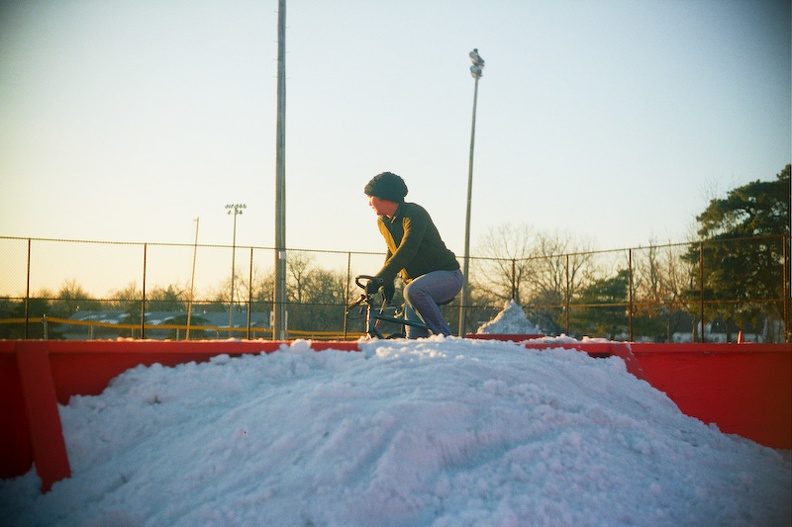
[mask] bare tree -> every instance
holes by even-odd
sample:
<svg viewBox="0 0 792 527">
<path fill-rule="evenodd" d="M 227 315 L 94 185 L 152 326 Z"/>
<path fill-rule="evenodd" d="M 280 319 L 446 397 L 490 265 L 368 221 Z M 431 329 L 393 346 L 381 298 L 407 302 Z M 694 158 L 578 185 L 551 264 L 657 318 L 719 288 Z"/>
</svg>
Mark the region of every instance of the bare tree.
<svg viewBox="0 0 792 527">
<path fill-rule="evenodd" d="M 470 279 L 477 287 L 480 293 L 488 291 L 493 298 L 502 301 L 511 299 L 521 305 L 523 296 L 522 289 L 530 272 L 530 265 L 529 260 L 533 252 L 535 237 L 532 227 L 526 224 L 515 225 L 503 224 L 488 231 L 484 236 L 478 247 L 478 251 L 481 257 L 473 260 L 474 276 Z"/>
<path fill-rule="evenodd" d="M 684 294 L 689 286 L 689 267 L 680 257 L 687 246 L 659 245 L 653 244 L 646 248 L 640 249 L 632 249 L 632 292 L 634 325 L 638 335 L 669 340 L 672 334 L 680 329 L 680 323 L 682 319 Z"/>
<path fill-rule="evenodd" d="M 483 257 L 474 260 L 475 276 L 473 282 L 482 302 L 486 299 L 501 301 L 512 299 L 518 304 L 532 306 L 528 309 L 546 330 L 555 331 L 566 326 L 561 319 L 567 298 L 599 276 L 593 259 L 591 244 L 580 240 L 570 233 L 556 231 L 551 233 L 535 233 L 532 227 L 526 224 L 516 226 L 505 224 L 488 231 L 477 250 Z"/>
<path fill-rule="evenodd" d="M 138 288 L 136 281 L 132 281 L 124 288 L 119 290 L 115 290 L 110 293 L 110 308 L 125 311 L 130 310 L 135 304 L 139 308 L 139 304 L 142 299 L 142 289 Z"/>
<path fill-rule="evenodd" d="M 561 304 L 568 296 L 572 297 L 583 285 L 593 282 L 598 277 L 598 271 L 593 262 L 592 245 L 588 242 L 584 242 L 577 239 L 571 233 L 556 232 L 549 234 L 540 234 L 537 238 L 534 256 L 531 260 L 529 279 L 530 283 L 531 298 L 534 303 L 540 303 Z"/>
<path fill-rule="evenodd" d="M 287 283 L 287 296 L 298 303 L 302 303 L 306 285 L 306 281 L 314 263 L 314 259 L 312 255 L 306 252 L 296 251 L 292 251 L 287 261 L 287 274 L 289 275 Z"/>
<path fill-rule="evenodd" d="M 58 293 L 58 302 L 65 307 L 66 312 L 72 314 L 81 308 L 85 309 L 85 306 L 80 306 L 91 299 L 91 296 L 78 284 L 76 279 L 75 279 L 65 281 Z"/>
</svg>

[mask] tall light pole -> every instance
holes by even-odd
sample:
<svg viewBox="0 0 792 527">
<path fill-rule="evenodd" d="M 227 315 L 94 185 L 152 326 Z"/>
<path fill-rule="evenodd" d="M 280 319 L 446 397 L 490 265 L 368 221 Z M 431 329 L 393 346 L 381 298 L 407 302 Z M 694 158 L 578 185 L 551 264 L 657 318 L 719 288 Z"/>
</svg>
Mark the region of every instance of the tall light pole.
<svg viewBox="0 0 792 527">
<path fill-rule="evenodd" d="M 471 74 L 475 80 L 470 148 L 469 157 L 469 168 L 467 192 L 466 220 L 465 229 L 464 254 L 463 274 L 464 278 L 462 292 L 462 298 L 460 303 L 459 320 L 459 336 L 464 337 L 466 330 L 466 311 L 469 298 L 469 277 L 468 279 L 469 265 L 470 227 L 471 215 L 472 187 L 476 117 L 478 82 L 483 73 L 484 61 L 480 56 L 476 48 L 468 54 L 473 64 L 470 68 Z"/>
<path fill-rule="evenodd" d="M 279 0 L 278 33 L 277 113 L 276 132 L 276 171 L 275 210 L 275 275 L 272 328 L 273 332 L 273 340 L 284 340 L 286 336 L 286 315 L 285 311 L 286 295 L 286 246 L 285 223 L 285 78 L 285 22 L 286 0 Z"/>
<path fill-rule="evenodd" d="M 235 288 L 234 286 L 235 278 L 235 260 L 236 238 L 237 216 L 242 214 L 243 209 L 247 208 L 245 204 L 229 204 L 225 207 L 227 210 L 229 215 L 233 215 L 233 227 L 232 250 L 231 279 L 230 304 L 229 311 L 229 337 L 232 337 L 233 319 L 234 297 Z"/>
</svg>

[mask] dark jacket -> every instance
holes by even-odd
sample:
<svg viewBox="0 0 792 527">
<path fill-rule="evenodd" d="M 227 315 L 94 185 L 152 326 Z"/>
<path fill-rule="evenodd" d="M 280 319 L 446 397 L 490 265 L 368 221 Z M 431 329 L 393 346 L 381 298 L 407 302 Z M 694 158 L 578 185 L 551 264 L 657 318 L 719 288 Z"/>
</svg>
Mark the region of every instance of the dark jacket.
<svg viewBox="0 0 792 527">
<path fill-rule="evenodd" d="M 446 247 L 428 212 L 420 205 L 403 202 L 398 207 L 392 219 L 385 216 L 378 217 L 378 227 L 386 242 L 388 249 L 384 267 L 375 275 L 390 283 L 400 271 L 405 283 L 430 272 L 440 270 L 455 270 L 460 268 L 454 253 Z"/>
</svg>

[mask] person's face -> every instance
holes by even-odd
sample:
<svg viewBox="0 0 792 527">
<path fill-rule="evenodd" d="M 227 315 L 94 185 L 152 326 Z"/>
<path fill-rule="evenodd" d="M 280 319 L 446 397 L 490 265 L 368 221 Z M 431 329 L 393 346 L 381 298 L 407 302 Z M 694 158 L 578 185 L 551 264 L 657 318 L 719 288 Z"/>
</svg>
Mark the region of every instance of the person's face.
<svg viewBox="0 0 792 527">
<path fill-rule="evenodd" d="M 386 215 L 386 211 L 385 202 L 379 198 L 375 196 L 370 196 L 369 204 L 375 211 L 378 216 Z"/>
</svg>

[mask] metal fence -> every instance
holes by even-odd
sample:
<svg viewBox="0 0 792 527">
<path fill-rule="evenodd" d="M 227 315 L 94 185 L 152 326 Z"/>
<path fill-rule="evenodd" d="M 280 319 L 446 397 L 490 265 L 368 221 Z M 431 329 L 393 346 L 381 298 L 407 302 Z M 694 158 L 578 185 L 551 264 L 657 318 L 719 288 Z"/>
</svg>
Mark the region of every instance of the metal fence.
<svg viewBox="0 0 792 527">
<path fill-rule="evenodd" d="M 529 321 L 545 334 L 647 341 L 731 341 L 790 342 L 790 240 L 788 235 L 686 243 L 568 254 L 539 254 L 524 258 L 470 257 L 470 295 L 464 326 L 472 332 L 501 312 L 510 300 L 521 306 Z M 94 339 L 99 338 L 195 339 L 272 338 L 270 319 L 273 307 L 275 249 L 265 247 L 188 244 L 135 243 L 0 237 L 0 338 Z M 361 314 L 346 309 L 360 294 L 353 277 L 378 271 L 385 253 L 301 250 L 287 250 L 287 338 L 356 339 L 364 334 Z M 459 327 L 460 297 L 442 308 L 450 327 Z"/>
</svg>

